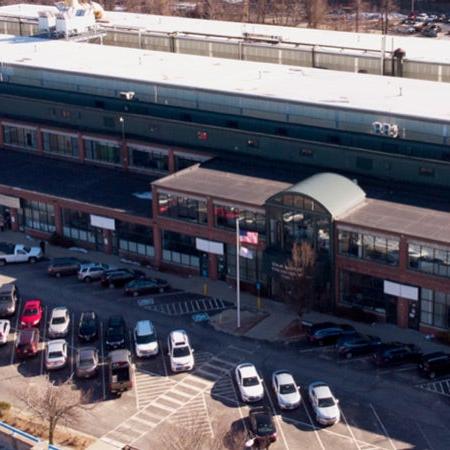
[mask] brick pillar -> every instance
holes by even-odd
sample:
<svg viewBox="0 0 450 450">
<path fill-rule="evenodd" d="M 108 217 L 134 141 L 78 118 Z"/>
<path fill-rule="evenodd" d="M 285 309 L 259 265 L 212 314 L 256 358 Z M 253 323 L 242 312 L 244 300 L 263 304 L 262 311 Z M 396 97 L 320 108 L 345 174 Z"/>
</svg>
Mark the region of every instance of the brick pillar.
<svg viewBox="0 0 450 450">
<path fill-rule="evenodd" d="M 154 259 L 154 264 L 156 267 L 160 267 L 162 259 L 162 247 L 161 230 L 158 225 L 154 224 L 153 227 L 153 242 L 155 254 Z"/>
<path fill-rule="evenodd" d="M 19 231 L 19 213 L 18 209 L 14 208 L 12 208 L 10 209 L 11 219 L 11 230 L 14 231 Z"/>
<path fill-rule="evenodd" d="M 175 157 L 175 153 L 173 149 L 169 149 L 168 152 L 168 167 L 169 173 L 174 173 L 176 170 Z"/>
<path fill-rule="evenodd" d="M 399 269 L 402 270 L 406 270 L 408 267 L 408 249 L 407 240 L 405 236 L 401 236 L 400 238 L 399 253 Z"/>
<path fill-rule="evenodd" d="M 40 127 L 37 127 L 36 133 L 37 145 L 37 151 L 39 154 L 43 154 L 44 153 L 43 140 L 42 131 Z"/>
<path fill-rule="evenodd" d="M 112 254 L 112 234 L 111 230 L 105 229 L 103 229 L 102 232 L 103 232 L 103 236 L 104 252 L 108 254 Z"/>
<path fill-rule="evenodd" d="M 401 328 L 408 328 L 409 303 L 408 299 L 403 298 L 399 297 L 397 300 L 397 325 Z"/>
<path fill-rule="evenodd" d="M 214 206 L 213 201 L 211 197 L 207 197 L 207 224 L 209 229 L 214 229 L 215 222 L 214 217 Z"/>
<path fill-rule="evenodd" d="M 62 212 L 62 208 L 60 206 L 55 204 L 54 207 L 55 219 L 55 223 L 56 233 L 62 236 L 63 234 Z"/>
<path fill-rule="evenodd" d="M 79 158 L 80 162 L 84 162 L 85 158 L 85 152 L 84 141 L 81 133 L 78 133 L 77 140 L 78 138 L 78 146 Z"/>
<path fill-rule="evenodd" d="M 208 270 L 209 278 L 213 280 L 217 280 L 218 279 L 217 262 L 217 255 L 210 253 L 208 259 Z"/>
<path fill-rule="evenodd" d="M 128 152 L 128 147 L 126 143 L 126 141 L 122 141 L 120 148 L 122 165 L 124 170 L 128 170 L 129 163 Z"/>
</svg>

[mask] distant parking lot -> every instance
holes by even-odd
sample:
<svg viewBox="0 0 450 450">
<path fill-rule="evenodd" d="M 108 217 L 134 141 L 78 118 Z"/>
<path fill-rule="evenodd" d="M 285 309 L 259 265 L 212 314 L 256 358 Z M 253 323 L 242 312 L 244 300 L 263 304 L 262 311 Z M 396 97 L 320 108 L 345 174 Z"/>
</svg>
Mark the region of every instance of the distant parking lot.
<svg viewBox="0 0 450 450">
<path fill-rule="evenodd" d="M 445 377 L 430 381 L 420 377 L 415 364 L 379 369 L 374 368 L 370 356 L 341 359 L 337 357 L 333 346 L 315 346 L 305 341 L 282 347 L 247 340 L 214 332 L 207 325 L 194 323 L 190 315 L 201 310 L 213 313 L 228 305 L 203 297 L 175 290 L 168 293 L 133 298 L 125 297 L 122 289 L 103 288 L 97 283 L 83 283 L 73 276 L 56 279 L 46 276 L 46 261 L 31 265 L 12 265 L 1 268 L 1 274 L 16 278 L 22 295 L 19 311 L 24 300 L 37 297 L 43 300 L 44 314 L 41 329 L 42 346 L 47 339 L 45 325 L 52 307 L 66 305 L 71 313 L 70 332 L 66 339 L 69 345 L 69 361 L 66 368 L 50 373 L 51 380 L 64 381 L 73 375 L 75 351 L 82 345 L 77 339 L 77 326 L 82 310 L 96 310 L 102 322 L 99 339 L 96 343 L 100 357 L 100 375 L 92 380 L 74 380 L 78 388 L 92 391 L 92 402 L 97 406 L 80 421 L 79 428 L 116 445 L 130 444 L 142 450 L 154 448 L 158 430 L 164 430 L 169 423 L 187 427 L 194 417 L 205 433 L 213 434 L 224 424 L 230 426 L 248 415 L 249 406 L 240 401 L 233 375 L 234 366 L 243 361 L 252 361 L 264 379 L 265 399 L 258 404 L 265 404 L 274 414 L 279 440 L 270 448 L 292 450 L 308 448 L 321 450 L 348 449 L 450 449 L 449 411 L 448 407 L 449 381 Z M 116 398 L 109 394 L 104 362 L 107 355 L 103 336 L 105 320 L 112 314 L 122 314 L 129 326 L 128 347 L 134 353 L 130 331 L 136 321 L 144 318 L 151 319 L 156 326 L 162 351 L 155 357 L 144 359 L 134 358 L 136 372 L 133 389 Z M 14 386 L 24 386 L 28 382 L 39 383 L 45 371 L 43 351 L 30 360 L 20 361 L 16 359 L 13 342 L 18 323 L 17 313 L 12 319 L 13 332 L 9 335 L 9 343 L 0 349 L 0 384 L 4 400 L 15 402 L 10 380 L 14 380 Z M 329 428 L 318 426 L 306 394 L 307 384 L 318 379 L 328 382 L 339 399 L 342 413 L 341 422 Z M 196 367 L 192 373 L 171 374 L 166 353 L 166 340 L 169 330 L 182 327 L 188 331 L 195 349 Z M 300 408 L 281 413 L 270 385 L 271 373 L 279 368 L 289 370 L 301 386 L 303 399 Z"/>
</svg>

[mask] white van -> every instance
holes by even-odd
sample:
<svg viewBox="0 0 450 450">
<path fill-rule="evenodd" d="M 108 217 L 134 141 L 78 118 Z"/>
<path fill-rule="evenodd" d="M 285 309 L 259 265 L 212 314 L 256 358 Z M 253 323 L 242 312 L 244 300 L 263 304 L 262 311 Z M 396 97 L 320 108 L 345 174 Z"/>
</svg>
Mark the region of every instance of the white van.
<svg viewBox="0 0 450 450">
<path fill-rule="evenodd" d="M 193 352 L 195 351 L 191 347 L 187 333 L 183 330 L 173 330 L 168 337 L 168 355 L 170 359 L 170 365 L 173 372 L 189 371 L 193 369 L 195 364 Z"/>
<path fill-rule="evenodd" d="M 153 356 L 158 354 L 159 350 L 157 335 L 155 328 L 153 324 L 150 320 L 142 320 L 137 322 L 134 331 L 135 352 L 138 357 L 148 357 Z"/>
</svg>

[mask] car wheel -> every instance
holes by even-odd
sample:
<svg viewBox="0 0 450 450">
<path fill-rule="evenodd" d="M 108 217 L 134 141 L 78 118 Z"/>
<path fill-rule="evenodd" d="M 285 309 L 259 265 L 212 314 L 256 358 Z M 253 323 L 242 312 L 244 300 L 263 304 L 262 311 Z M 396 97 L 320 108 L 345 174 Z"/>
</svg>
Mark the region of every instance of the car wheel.
<svg viewBox="0 0 450 450">
<path fill-rule="evenodd" d="M 162 287 L 159 288 L 159 293 L 164 293 L 165 289 Z"/>
<path fill-rule="evenodd" d="M 324 346 L 324 341 L 322 340 L 318 340 L 318 345 L 320 346 Z"/>
<path fill-rule="evenodd" d="M 60 272 L 56 272 L 55 275 L 56 278 L 60 278 L 61 277 L 61 273 Z"/>
<path fill-rule="evenodd" d="M 353 353 L 349 352 L 346 354 L 346 357 L 347 359 L 351 359 L 353 355 L 351 354 Z"/>
<path fill-rule="evenodd" d="M 35 257 L 31 257 L 30 259 L 29 257 L 29 263 L 33 264 L 36 263 L 37 259 Z"/>
<path fill-rule="evenodd" d="M 6 265 L 6 260 L 2 259 L 0 259 L 0 266 L 2 266 Z"/>
<path fill-rule="evenodd" d="M 87 277 L 83 280 L 87 283 L 90 283 L 92 280 L 92 278 L 88 276 L 89 277 Z"/>
<path fill-rule="evenodd" d="M 134 296 L 132 297 L 136 297 L 140 294 L 136 291 L 134 291 L 132 295 Z"/>
<path fill-rule="evenodd" d="M 436 373 L 432 371 L 432 372 L 429 373 L 429 377 L 430 379 L 434 379 L 436 377 Z"/>
<path fill-rule="evenodd" d="M 115 288 L 114 284 L 113 283 L 109 283 L 109 288 L 111 289 Z"/>
</svg>

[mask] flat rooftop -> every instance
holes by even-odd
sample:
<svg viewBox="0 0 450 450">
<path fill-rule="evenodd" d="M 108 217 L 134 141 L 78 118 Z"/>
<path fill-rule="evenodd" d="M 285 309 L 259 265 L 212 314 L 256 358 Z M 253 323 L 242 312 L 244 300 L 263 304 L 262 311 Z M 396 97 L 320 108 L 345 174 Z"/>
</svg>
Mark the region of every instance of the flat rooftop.
<svg viewBox="0 0 450 450">
<path fill-rule="evenodd" d="M 135 81 L 146 83 L 203 90 L 211 92 L 251 96 L 287 102 L 296 102 L 314 105 L 373 112 L 450 122 L 450 90 L 446 83 L 349 73 L 255 62 L 240 61 L 189 55 L 184 55 L 100 45 L 5 35 L 0 35 L 0 54 L 4 72 L 12 71 L 11 64 L 45 70 L 60 72 L 62 80 L 68 73 Z M 427 109 L 423 105 L 433 105 Z"/>
<path fill-rule="evenodd" d="M 196 33 L 200 35 L 221 36 L 228 39 L 242 39 L 244 32 L 256 35 L 281 37 L 282 43 L 292 42 L 323 47 L 337 47 L 362 51 L 380 52 L 383 44 L 383 37 L 379 34 L 344 32 L 325 30 L 234 22 L 194 19 L 171 16 L 163 16 L 123 12 L 105 11 L 104 17 L 100 24 L 109 27 L 166 33 L 192 34 Z M 388 36 L 384 44 L 386 51 L 393 51 L 399 47 L 406 51 L 406 59 L 427 62 L 439 62 L 445 64 L 450 64 L 450 41 L 425 39 L 420 37 Z M 17 4 L 0 7 L 0 15 L 36 19 L 40 10 L 56 11 L 56 7 L 51 6 L 26 4 Z"/>
<path fill-rule="evenodd" d="M 150 183 L 156 179 L 154 177 L 89 165 L 82 165 L 76 162 L 54 159 L 11 150 L 1 149 L 0 154 L 0 184 L 16 189 L 19 196 L 21 190 L 34 192 L 60 198 L 113 209 L 117 212 L 132 215 L 145 217 L 150 219 L 152 211 L 150 199 L 141 199 L 134 194 L 150 193 Z M 82 169 L 82 179 L 80 182 L 80 169 Z"/>
</svg>

